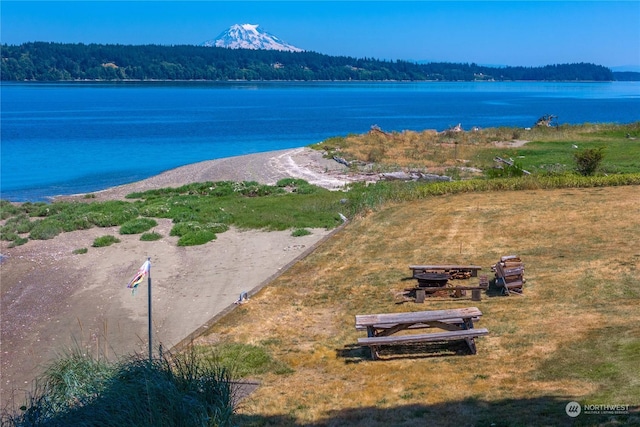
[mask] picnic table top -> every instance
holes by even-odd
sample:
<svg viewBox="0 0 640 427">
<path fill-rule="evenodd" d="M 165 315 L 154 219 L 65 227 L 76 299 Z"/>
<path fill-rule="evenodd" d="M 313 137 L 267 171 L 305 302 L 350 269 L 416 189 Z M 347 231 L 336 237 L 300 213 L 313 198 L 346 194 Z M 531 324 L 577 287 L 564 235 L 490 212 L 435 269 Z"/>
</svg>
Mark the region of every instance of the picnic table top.
<svg viewBox="0 0 640 427">
<path fill-rule="evenodd" d="M 462 308 L 443 310 L 439 310 L 412 312 L 376 314 L 356 315 L 356 326 L 370 326 L 388 324 L 409 324 L 438 321 L 460 318 L 465 319 L 473 318 L 482 316 L 481 311 L 476 307 L 470 307 L 466 308 Z"/>
<path fill-rule="evenodd" d="M 429 270 L 427 269 L 440 270 L 481 270 L 482 268 L 481 266 L 473 265 L 468 265 L 446 264 L 433 264 L 431 265 L 410 265 L 409 268 L 413 270 Z"/>
</svg>

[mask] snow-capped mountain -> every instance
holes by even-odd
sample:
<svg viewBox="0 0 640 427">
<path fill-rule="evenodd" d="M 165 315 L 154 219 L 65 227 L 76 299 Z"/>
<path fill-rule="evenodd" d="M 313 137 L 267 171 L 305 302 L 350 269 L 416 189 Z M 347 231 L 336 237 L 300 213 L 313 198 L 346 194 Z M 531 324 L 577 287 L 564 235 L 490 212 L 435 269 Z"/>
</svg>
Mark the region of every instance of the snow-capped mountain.
<svg viewBox="0 0 640 427">
<path fill-rule="evenodd" d="M 200 45 L 209 47 L 214 46 L 235 49 L 255 49 L 274 50 L 300 52 L 304 50 L 287 43 L 281 40 L 277 37 L 258 28 L 258 24 L 235 24 L 214 39 L 204 42 Z"/>
</svg>

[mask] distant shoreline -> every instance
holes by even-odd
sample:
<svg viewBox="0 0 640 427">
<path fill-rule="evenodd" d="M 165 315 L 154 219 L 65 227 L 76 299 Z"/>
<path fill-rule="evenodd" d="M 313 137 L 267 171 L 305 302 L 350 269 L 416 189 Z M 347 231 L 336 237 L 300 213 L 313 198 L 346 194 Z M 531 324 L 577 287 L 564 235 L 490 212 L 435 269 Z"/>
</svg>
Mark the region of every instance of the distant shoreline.
<svg viewBox="0 0 640 427">
<path fill-rule="evenodd" d="M 483 83 L 588 83 L 601 83 L 605 84 L 619 82 L 636 82 L 640 81 L 640 72 L 614 72 L 617 73 L 633 73 L 637 74 L 636 79 L 622 80 L 527 80 L 492 80 L 488 79 L 480 80 L 410 80 L 391 79 L 377 80 L 341 80 L 337 79 L 331 80 L 239 80 L 217 80 L 195 79 L 119 79 L 115 80 L 99 79 L 49 80 L 35 80 L 9 81 L 3 80 L 1 84 L 38 84 L 91 83 L 172 83 L 248 83 L 252 84 L 265 83 L 337 83 L 360 84 L 383 83 Z"/>
</svg>

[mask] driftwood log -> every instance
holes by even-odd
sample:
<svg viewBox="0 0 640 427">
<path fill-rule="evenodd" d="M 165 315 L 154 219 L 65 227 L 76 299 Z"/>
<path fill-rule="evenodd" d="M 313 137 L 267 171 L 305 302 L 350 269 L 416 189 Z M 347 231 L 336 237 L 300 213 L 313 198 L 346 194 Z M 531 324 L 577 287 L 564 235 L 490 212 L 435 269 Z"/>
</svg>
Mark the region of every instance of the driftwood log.
<svg viewBox="0 0 640 427">
<path fill-rule="evenodd" d="M 452 177 L 446 176 L 433 174 L 429 174 L 420 172 L 408 172 L 400 171 L 398 172 L 394 172 L 384 173 L 380 174 L 381 179 L 388 180 L 415 181 L 423 181 L 427 182 L 436 181 L 444 181 L 448 182 L 452 181 Z"/>
</svg>

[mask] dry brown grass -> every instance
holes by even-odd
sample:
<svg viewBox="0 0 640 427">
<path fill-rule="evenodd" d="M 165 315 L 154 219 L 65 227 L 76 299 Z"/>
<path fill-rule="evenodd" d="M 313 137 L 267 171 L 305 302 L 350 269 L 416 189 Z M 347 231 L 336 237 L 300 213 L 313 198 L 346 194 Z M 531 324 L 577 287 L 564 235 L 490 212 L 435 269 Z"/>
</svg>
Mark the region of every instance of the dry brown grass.
<svg viewBox="0 0 640 427">
<path fill-rule="evenodd" d="M 265 346 L 274 357 L 290 366 L 295 373 L 284 375 L 267 374 L 258 378 L 263 384 L 239 409 L 241 425 L 416 425 L 562 425 L 571 422 L 563 409 L 569 401 L 640 405 L 640 378 L 633 349 L 640 349 L 640 280 L 640 186 L 628 187 L 469 194 L 449 196 L 391 206 L 353 222 L 210 330 L 217 339 Z M 389 351 L 381 361 L 370 361 L 367 351 L 354 345 L 362 333 L 354 329 L 354 315 L 359 314 L 439 309 L 477 305 L 484 315 L 480 323 L 491 334 L 477 340 L 478 355 L 442 354 Z M 519 254 L 526 263 L 524 296 L 485 297 L 478 303 L 469 299 L 437 298 L 421 304 L 403 302 L 399 296 L 416 282 L 404 279 L 411 274 L 408 265 L 428 263 L 469 263 L 481 265 L 486 275 L 501 255 Z M 586 424 L 599 420 L 593 416 L 581 419 Z"/>
<path fill-rule="evenodd" d="M 561 139 L 567 137 L 547 128 L 535 128 L 529 131 L 513 128 L 488 128 L 490 129 L 455 132 L 451 131 L 438 132 L 434 130 L 391 132 L 375 130 L 362 134 L 351 134 L 346 137 L 339 150 L 346 157 L 366 162 L 375 162 L 378 168 L 398 168 L 424 170 L 432 172 L 441 172 L 453 167 L 480 166 L 479 156 L 482 151 L 492 147 L 518 145 L 527 140 Z M 578 134 L 578 130 L 571 130 L 570 135 L 575 138 Z M 330 142 L 322 147 L 331 147 Z"/>
<path fill-rule="evenodd" d="M 344 150 L 348 157 L 367 162 L 374 162 L 381 165 L 409 168 L 437 170 L 443 170 L 449 167 L 463 166 L 472 159 L 480 148 L 489 144 L 485 136 L 477 132 L 439 133 L 429 130 L 420 132 L 408 131 L 387 133 L 372 131 L 368 133 L 359 135 L 350 135 L 346 138 L 347 146 Z"/>
</svg>

